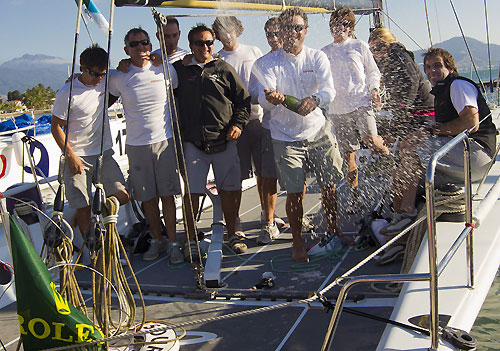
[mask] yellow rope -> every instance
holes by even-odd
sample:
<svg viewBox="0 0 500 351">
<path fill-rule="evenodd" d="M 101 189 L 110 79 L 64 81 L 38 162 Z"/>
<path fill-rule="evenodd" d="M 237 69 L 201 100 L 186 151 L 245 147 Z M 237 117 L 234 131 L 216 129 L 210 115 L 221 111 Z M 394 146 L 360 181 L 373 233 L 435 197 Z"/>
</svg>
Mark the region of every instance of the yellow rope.
<svg viewBox="0 0 500 351">
<path fill-rule="evenodd" d="M 136 309 L 136 305 L 134 297 L 129 285 L 120 260 L 120 251 L 122 252 L 135 284 L 141 301 L 143 311 L 140 326 L 142 327 L 145 321 L 145 305 L 140 288 L 120 238 L 116 227 L 117 215 L 119 207 L 118 201 L 114 196 L 106 199 L 105 205 L 103 208 L 103 221 L 106 228 L 106 232 L 103 238 L 103 244 L 98 259 L 95 263 L 99 267 L 104 277 L 97 277 L 93 291 L 94 299 L 94 313 L 98 324 L 104 332 L 111 325 L 116 332 L 125 331 L 135 325 Z M 121 318 L 119 322 L 114 321 L 111 311 L 111 283 L 104 284 L 105 280 L 111 282 L 115 288 L 120 302 L 120 311 L 126 315 Z"/>
</svg>

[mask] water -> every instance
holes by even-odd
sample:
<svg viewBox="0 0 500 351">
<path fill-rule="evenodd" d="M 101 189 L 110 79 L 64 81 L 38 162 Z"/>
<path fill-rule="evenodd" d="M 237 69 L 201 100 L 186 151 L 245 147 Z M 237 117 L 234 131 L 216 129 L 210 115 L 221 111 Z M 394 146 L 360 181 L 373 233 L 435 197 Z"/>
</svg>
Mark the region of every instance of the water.
<svg viewBox="0 0 500 351">
<path fill-rule="evenodd" d="M 478 70 L 478 73 L 480 78 L 483 83 L 486 83 L 490 81 L 490 73 L 489 69 L 481 69 L 483 70 Z M 491 92 L 489 88 L 490 87 L 486 87 L 486 94 L 489 100 L 489 101 L 494 102 L 499 105 L 498 99 L 498 95 L 496 92 L 492 93 Z M 461 71 L 460 74 L 465 77 L 470 78 L 476 82 L 478 82 L 477 76 L 474 71 L 470 72 L 471 71 Z M 493 81 L 498 80 L 499 72 L 494 68 L 492 68 L 491 74 L 491 78 Z"/>
<path fill-rule="evenodd" d="M 492 285 L 485 301 L 473 327 L 471 333 L 477 340 L 478 343 L 477 350 L 488 351 L 500 350 L 500 272 L 499 270 Z"/>
</svg>

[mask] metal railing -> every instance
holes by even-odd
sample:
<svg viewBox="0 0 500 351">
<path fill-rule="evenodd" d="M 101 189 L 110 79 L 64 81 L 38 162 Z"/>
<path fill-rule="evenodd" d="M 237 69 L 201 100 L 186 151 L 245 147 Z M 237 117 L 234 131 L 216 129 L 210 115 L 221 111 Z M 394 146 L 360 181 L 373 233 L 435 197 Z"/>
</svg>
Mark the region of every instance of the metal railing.
<svg viewBox="0 0 500 351">
<path fill-rule="evenodd" d="M 429 256 L 429 273 L 411 274 L 369 275 L 346 278 L 346 283 L 341 288 L 322 348 L 323 351 L 330 350 L 333 338 L 347 294 L 352 287 L 360 283 L 387 282 L 429 281 L 430 291 L 430 328 L 431 346 L 428 350 L 437 350 L 439 343 L 438 285 L 438 279 L 465 239 L 468 265 L 468 288 L 474 288 L 473 243 L 471 166 L 470 153 L 470 141 L 466 132 L 462 132 L 432 155 L 428 163 L 425 185 Z M 437 246 L 434 189 L 434 177 L 438 161 L 461 142 L 464 144 L 464 174 L 466 215 L 465 220 L 465 227 L 438 264 L 437 259 Z"/>
</svg>

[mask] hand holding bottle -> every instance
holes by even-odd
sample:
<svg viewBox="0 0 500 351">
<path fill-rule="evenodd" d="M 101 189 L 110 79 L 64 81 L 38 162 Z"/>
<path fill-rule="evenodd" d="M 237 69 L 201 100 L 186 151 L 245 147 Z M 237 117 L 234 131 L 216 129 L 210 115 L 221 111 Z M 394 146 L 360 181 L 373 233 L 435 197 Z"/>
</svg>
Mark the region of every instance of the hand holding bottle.
<svg viewBox="0 0 500 351">
<path fill-rule="evenodd" d="M 266 95 L 266 100 L 271 103 L 277 106 L 277 105 L 281 104 L 290 110 L 294 112 L 303 116 L 307 116 L 311 112 L 318 107 L 317 102 L 311 97 L 307 97 L 301 100 L 291 95 L 285 95 L 276 90 L 272 89 L 265 89 L 264 91 Z"/>
<path fill-rule="evenodd" d="M 277 106 L 278 105 L 284 102 L 285 98 L 285 96 L 278 91 L 274 89 L 264 89 L 265 96 L 267 101 L 272 104 Z"/>
</svg>

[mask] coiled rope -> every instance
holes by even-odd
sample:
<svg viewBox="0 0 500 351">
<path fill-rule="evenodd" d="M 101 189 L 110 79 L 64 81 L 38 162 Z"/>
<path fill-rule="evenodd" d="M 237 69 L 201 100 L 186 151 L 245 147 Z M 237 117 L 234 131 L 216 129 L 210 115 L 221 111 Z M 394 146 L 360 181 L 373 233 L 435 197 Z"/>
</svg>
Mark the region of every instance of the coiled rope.
<svg viewBox="0 0 500 351">
<path fill-rule="evenodd" d="M 118 216 L 119 202 L 114 196 L 107 198 L 103 210 L 103 222 L 106 228 L 106 232 L 103 238 L 102 249 L 98 257 L 95 261 L 95 267 L 98 267 L 103 276 L 98 276 L 93 284 L 94 310 L 95 319 L 102 329 L 106 325 L 112 326 L 116 332 L 127 330 L 135 324 L 136 310 L 136 305 L 134 297 L 129 285 L 120 260 L 120 250 L 122 253 L 137 289 L 142 307 L 142 315 L 140 326 L 141 328 L 145 321 L 145 304 L 140 287 L 118 233 L 116 225 Z M 120 302 L 120 311 L 124 313 L 124 317 L 120 316 L 119 322 L 115 322 L 112 317 L 111 310 L 111 285 L 115 286 L 117 296 Z"/>
</svg>

